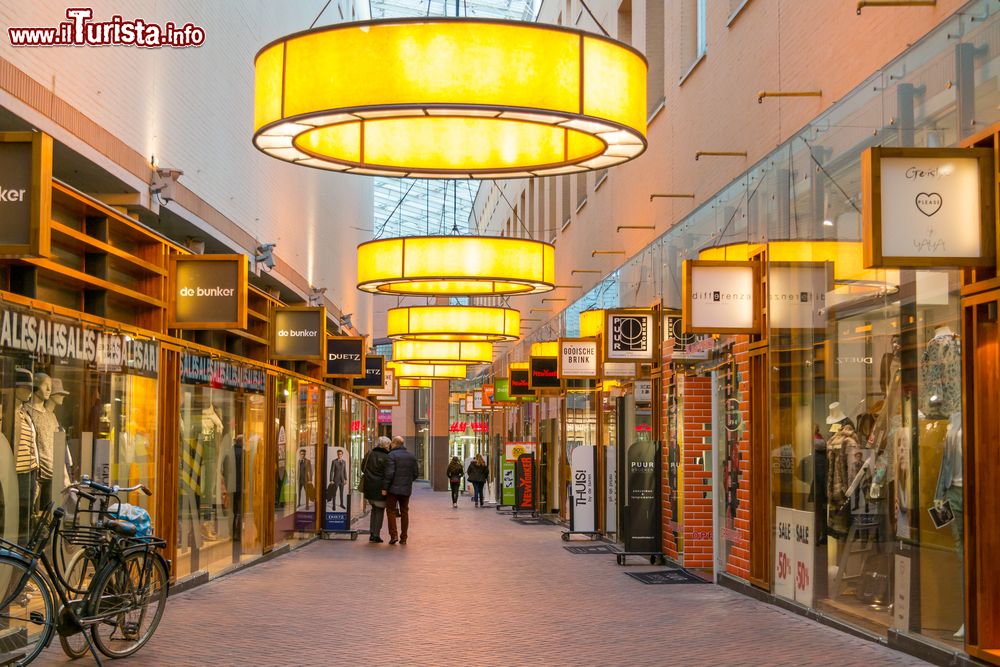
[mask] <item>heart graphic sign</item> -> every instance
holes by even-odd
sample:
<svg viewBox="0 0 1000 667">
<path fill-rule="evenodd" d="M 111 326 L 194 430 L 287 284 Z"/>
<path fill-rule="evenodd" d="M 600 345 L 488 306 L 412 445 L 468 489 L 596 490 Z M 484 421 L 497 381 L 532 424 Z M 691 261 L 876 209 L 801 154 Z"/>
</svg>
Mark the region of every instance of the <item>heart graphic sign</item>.
<svg viewBox="0 0 1000 667">
<path fill-rule="evenodd" d="M 943 201 L 942 196 L 938 193 L 927 193 L 921 192 L 916 195 L 915 202 L 916 206 L 920 212 L 929 217 L 935 215 L 941 208 Z"/>
</svg>

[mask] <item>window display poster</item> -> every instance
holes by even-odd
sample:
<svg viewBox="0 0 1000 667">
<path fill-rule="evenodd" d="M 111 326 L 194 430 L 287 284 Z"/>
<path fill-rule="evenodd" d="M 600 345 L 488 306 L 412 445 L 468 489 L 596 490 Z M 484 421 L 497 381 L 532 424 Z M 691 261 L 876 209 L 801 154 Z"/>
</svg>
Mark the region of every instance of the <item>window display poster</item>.
<svg viewBox="0 0 1000 667">
<path fill-rule="evenodd" d="M 595 477 L 596 459 L 595 461 L 596 448 L 591 445 L 575 447 L 571 454 L 572 474 L 571 487 L 571 531 L 578 532 L 596 532 L 596 500 Z"/>
<path fill-rule="evenodd" d="M 657 341 L 653 311 L 644 311 L 608 310 L 606 314 L 607 320 L 605 324 L 606 338 L 604 360 L 655 361 Z"/>
<path fill-rule="evenodd" d="M 814 565 L 814 526 L 815 518 L 812 512 L 795 510 L 777 506 L 775 515 L 776 535 L 774 559 L 774 594 L 810 607 L 813 603 Z"/>
<path fill-rule="evenodd" d="M 326 446 L 326 452 L 328 464 L 327 481 L 324 497 L 323 531 L 349 531 L 349 521 L 351 502 L 351 493 L 349 481 L 351 479 L 350 454 L 348 450 L 339 446 Z"/>
<path fill-rule="evenodd" d="M 617 523 L 618 481 L 616 447 L 610 445 L 603 448 L 605 452 L 605 532 L 617 532 Z"/>
<path fill-rule="evenodd" d="M 302 445 L 298 450 L 295 466 L 295 477 L 296 481 L 295 494 L 295 530 L 308 532 L 315 529 L 316 495 L 314 471 L 315 471 L 315 444 Z"/>
<path fill-rule="evenodd" d="M 634 384 L 634 398 L 637 403 L 650 403 L 652 400 L 652 380 L 637 380 Z"/>
<path fill-rule="evenodd" d="M 501 496 L 501 506 L 512 507 L 515 503 L 515 461 L 505 459 L 501 463 L 501 475 L 502 479 Z"/>
<path fill-rule="evenodd" d="M 624 509 L 625 523 L 624 543 L 626 552 L 647 553 L 659 553 L 661 545 L 661 529 L 659 495 L 659 443 L 651 440 L 639 440 L 630 445 L 627 451 L 627 503 Z"/>
</svg>

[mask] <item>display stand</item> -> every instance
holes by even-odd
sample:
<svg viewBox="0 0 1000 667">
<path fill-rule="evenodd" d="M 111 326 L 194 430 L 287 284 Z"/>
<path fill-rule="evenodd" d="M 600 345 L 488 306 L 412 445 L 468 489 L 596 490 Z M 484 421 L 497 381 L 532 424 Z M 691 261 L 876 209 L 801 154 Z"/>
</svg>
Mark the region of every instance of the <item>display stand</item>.
<svg viewBox="0 0 1000 667">
<path fill-rule="evenodd" d="M 572 536 L 577 535 L 585 536 L 590 541 L 595 541 L 599 540 L 604 536 L 598 531 L 577 531 L 569 530 L 567 531 L 563 531 L 561 535 L 562 540 L 568 542 L 572 540 Z"/>
<path fill-rule="evenodd" d="M 321 539 L 334 540 L 343 537 L 349 537 L 350 541 L 356 541 L 358 538 L 359 530 L 355 529 L 351 529 L 347 530 L 322 530 L 320 535 Z"/>
<path fill-rule="evenodd" d="M 634 557 L 641 557 L 649 560 L 650 565 L 666 565 L 666 556 L 659 552 L 624 552 L 616 554 L 616 561 L 619 566 L 623 566 L 627 564 L 627 558 L 631 556 Z"/>
</svg>

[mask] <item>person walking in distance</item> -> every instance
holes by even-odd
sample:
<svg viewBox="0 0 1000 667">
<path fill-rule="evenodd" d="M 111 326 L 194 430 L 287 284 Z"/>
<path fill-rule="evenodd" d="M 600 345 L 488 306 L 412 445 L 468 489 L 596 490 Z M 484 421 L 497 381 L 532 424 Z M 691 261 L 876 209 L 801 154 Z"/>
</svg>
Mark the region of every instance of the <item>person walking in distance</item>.
<svg viewBox="0 0 1000 667">
<path fill-rule="evenodd" d="M 457 508 L 457 502 L 460 490 L 461 481 L 464 474 L 461 462 L 458 457 L 453 457 L 447 469 L 446 474 L 449 480 L 453 508 Z"/>
<path fill-rule="evenodd" d="M 473 462 L 468 466 L 467 477 L 474 487 L 474 492 L 473 503 L 479 507 L 484 507 L 484 496 L 483 492 L 484 486 L 488 479 L 489 473 L 488 468 L 481 454 L 477 454 Z"/>
<path fill-rule="evenodd" d="M 365 498 L 372 506 L 370 517 L 370 542 L 377 543 L 383 542 L 380 535 L 385 514 L 386 502 L 383 486 L 389 453 L 390 442 L 389 438 L 382 436 L 377 439 L 375 447 L 365 456 L 362 462 L 362 492 Z"/>
<path fill-rule="evenodd" d="M 333 493 L 330 500 L 333 504 L 334 511 L 337 505 L 336 500 L 339 493 L 339 504 L 340 508 L 346 510 L 344 499 L 344 489 L 347 482 L 347 466 L 344 457 L 344 449 L 337 447 L 336 454 L 336 459 L 331 463 L 330 472 L 330 479 L 333 486 Z"/>
<path fill-rule="evenodd" d="M 391 448 L 386 465 L 382 493 L 386 498 L 389 528 L 390 544 L 407 544 L 409 517 L 409 504 L 413 482 L 417 478 L 418 470 L 417 460 L 413 453 L 407 451 L 402 436 L 395 436 L 391 442 Z M 396 517 L 400 518 L 400 527 L 397 533 Z"/>
</svg>

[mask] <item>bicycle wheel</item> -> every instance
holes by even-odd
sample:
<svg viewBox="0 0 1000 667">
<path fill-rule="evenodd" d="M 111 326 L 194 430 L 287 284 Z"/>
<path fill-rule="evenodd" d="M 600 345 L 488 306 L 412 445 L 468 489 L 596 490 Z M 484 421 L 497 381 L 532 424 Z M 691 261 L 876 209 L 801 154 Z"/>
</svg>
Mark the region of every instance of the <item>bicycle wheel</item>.
<svg viewBox="0 0 1000 667">
<path fill-rule="evenodd" d="M 90 609 L 87 617 L 100 620 L 93 625 L 92 634 L 97 648 L 108 657 L 117 658 L 128 656 L 139 650 L 153 634 L 162 616 L 168 591 L 168 574 L 164 560 L 155 552 L 135 551 L 124 556 L 99 574 L 90 596 Z"/>
<path fill-rule="evenodd" d="M 83 596 L 94 579 L 96 572 L 96 566 L 95 562 L 86 549 L 77 549 L 62 570 L 61 577 L 69 595 Z M 84 631 L 69 635 L 59 634 L 60 645 L 65 655 L 72 659 L 78 659 L 89 653 L 90 649 Z"/>
<path fill-rule="evenodd" d="M 54 629 L 55 619 L 52 596 L 46 581 L 39 572 L 31 570 L 20 560 L 0 556 L 0 627 L 4 636 L 2 645 L 5 652 L 9 651 L 23 653 L 17 664 L 29 664 L 47 645 Z"/>
</svg>

